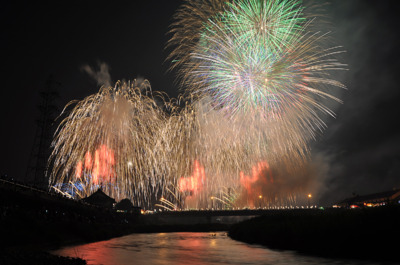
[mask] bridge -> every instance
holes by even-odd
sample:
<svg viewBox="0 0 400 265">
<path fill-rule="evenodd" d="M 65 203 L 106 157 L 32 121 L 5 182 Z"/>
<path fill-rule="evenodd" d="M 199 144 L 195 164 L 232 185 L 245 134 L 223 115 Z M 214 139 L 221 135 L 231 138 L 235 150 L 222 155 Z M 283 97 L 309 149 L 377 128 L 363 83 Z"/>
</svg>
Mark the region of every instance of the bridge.
<svg viewBox="0 0 400 265">
<path fill-rule="evenodd" d="M 140 219 L 146 224 L 155 225 L 186 225 L 209 224 L 224 224 L 228 225 L 243 221 L 261 215 L 270 215 L 296 212 L 313 210 L 311 209 L 243 209 L 241 210 L 196 210 L 168 211 L 158 212 L 151 214 L 140 215 Z M 71 199 L 65 197 L 58 193 L 50 192 L 33 187 L 0 178 L 0 189 L 1 193 L 0 199 L 4 198 L 10 205 L 15 205 L 22 202 L 25 206 L 29 202 L 34 204 L 38 211 L 46 205 L 47 208 L 52 207 L 62 212 L 61 208 L 67 211 L 78 212 L 85 215 L 93 215 L 98 214 L 108 216 L 113 216 L 116 212 L 110 209 L 106 210 Z M 135 214 L 134 218 L 138 218 Z"/>
<path fill-rule="evenodd" d="M 272 216 L 276 214 L 282 214 L 282 212 L 287 212 L 287 214 L 296 213 L 303 211 L 310 211 L 314 209 L 289 209 L 285 210 L 281 209 L 244 209 L 242 210 L 200 210 L 178 211 L 165 211 L 152 214 L 147 214 L 143 216 L 144 220 L 149 224 L 166 225 L 185 225 L 208 224 L 214 224 L 218 223 L 223 224 L 233 224 L 262 215 L 267 215 Z"/>
</svg>

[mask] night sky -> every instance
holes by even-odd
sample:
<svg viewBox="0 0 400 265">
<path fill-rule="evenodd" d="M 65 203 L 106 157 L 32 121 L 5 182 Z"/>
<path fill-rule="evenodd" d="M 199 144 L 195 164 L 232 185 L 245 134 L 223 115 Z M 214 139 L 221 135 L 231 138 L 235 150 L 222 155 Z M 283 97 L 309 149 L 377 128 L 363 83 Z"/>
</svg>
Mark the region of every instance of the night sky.
<svg viewBox="0 0 400 265">
<path fill-rule="evenodd" d="M 177 73 L 167 71 L 170 64 L 166 59 L 168 52 L 165 47 L 173 14 L 182 1 L 176 0 L 148 0 L 144 1 L 82 1 L 78 3 L 67 1 L 36 2 L 14 1 L 3 4 L 0 12 L 1 26 L 2 80 L 0 112 L 1 122 L 1 147 L 0 174 L 22 179 L 25 175 L 32 146 L 39 112 L 37 106 L 40 102 L 39 92 L 43 89 L 50 74 L 60 83 L 58 104 L 60 111 L 70 100 L 83 98 L 98 91 L 98 84 L 81 69 L 86 65 L 96 68 L 101 61 L 109 65 L 112 81 L 123 79 L 145 78 L 149 80 L 154 90 L 165 91 L 172 97 L 178 96 L 178 89 L 174 82 Z M 348 65 L 349 70 L 337 76 L 349 89 L 336 92 L 345 104 L 332 106 L 338 117 L 326 119 L 328 127 L 312 146 L 312 159 L 318 166 L 324 188 L 320 198 L 321 203 L 332 202 L 357 194 L 364 194 L 400 188 L 400 131 L 399 127 L 400 103 L 399 72 L 394 71 L 399 62 L 399 23 L 397 17 L 399 5 L 394 1 L 358 0 L 346 1 L 331 0 L 325 8 L 327 17 L 331 25 L 331 37 L 333 44 L 343 46 L 346 51 L 341 60 Z"/>
</svg>

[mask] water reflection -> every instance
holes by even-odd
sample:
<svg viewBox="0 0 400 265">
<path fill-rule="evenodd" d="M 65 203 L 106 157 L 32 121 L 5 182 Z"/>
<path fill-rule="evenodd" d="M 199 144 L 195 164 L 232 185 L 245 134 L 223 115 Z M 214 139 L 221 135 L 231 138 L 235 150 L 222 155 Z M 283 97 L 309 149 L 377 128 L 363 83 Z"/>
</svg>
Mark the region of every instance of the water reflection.
<svg viewBox="0 0 400 265">
<path fill-rule="evenodd" d="M 302 256 L 292 252 L 284 251 L 275 251 L 259 246 L 247 244 L 232 240 L 224 233 L 160 233 L 156 234 L 135 234 L 100 242 L 71 247 L 67 247 L 53 252 L 54 254 L 75 257 L 79 257 L 87 260 L 88 264 L 99 265 L 154 264 L 247 264 L 301 265 L 316 264 L 376 264 L 364 262 L 335 260 L 312 257 Z"/>
</svg>

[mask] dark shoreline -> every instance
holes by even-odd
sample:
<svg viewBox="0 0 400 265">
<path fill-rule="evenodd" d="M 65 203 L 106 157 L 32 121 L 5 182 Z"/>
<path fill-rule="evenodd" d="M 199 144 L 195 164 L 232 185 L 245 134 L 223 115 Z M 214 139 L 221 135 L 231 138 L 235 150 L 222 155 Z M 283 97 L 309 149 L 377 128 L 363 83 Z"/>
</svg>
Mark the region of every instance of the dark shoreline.
<svg viewBox="0 0 400 265">
<path fill-rule="evenodd" d="M 110 227 L 109 225 L 97 224 L 89 228 L 84 226 L 87 231 L 86 235 L 72 237 L 70 236 L 65 237 L 62 235 L 58 237 L 56 241 L 52 240 L 47 242 L 43 239 L 36 242 L 32 241 L 27 244 L 22 243 L 18 245 L 4 246 L 0 251 L 0 264 L 54 264 L 77 265 L 86 264 L 86 261 L 80 258 L 65 257 L 51 254 L 51 252 L 60 248 L 68 246 L 73 246 L 102 241 L 137 233 L 158 233 L 181 232 L 207 232 L 228 231 L 229 226 L 221 224 L 175 225 L 132 225 L 116 226 Z M 34 232 L 30 232 L 29 237 L 41 236 Z M 78 223 L 78 226 L 83 225 Z"/>
<path fill-rule="evenodd" d="M 179 224 L 172 225 L 158 224 L 160 220 L 151 216 L 127 213 L 120 213 L 83 204 L 72 200 L 46 193 L 17 186 L 11 186 L 4 183 L 0 187 L 0 264 L 85 264 L 85 260 L 60 257 L 48 253 L 54 250 L 65 246 L 82 244 L 106 240 L 134 233 L 185 232 L 206 232 L 229 231 L 228 235 L 233 239 L 252 244 L 260 244 L 274 249 L 293 250 L 303 254 L 336 258 L 351 258 L 384 261 L 399 261 L 397 245 L 391 242 L 400 238 L 400 206 L 389 206 L 365 209 L 291 210 L 269 211 L 263 216 L 258 217 L 233 225 L 227 225 L 218 223 L 185 225 Z"/>
<path fill-rule="evenodd" d="M 66 246 L 83 244 L 100 241 L 135 233 L 184 232 L 228 231 L 229 226 L 221 224 L 177 225 L 159 225 L 149 221 L 146 216 L 135 213 L 126 213 L 95 207 L 35 188 L 0 180 L 0 264 L 85 264 L 85 260 L 56 256 L 49 253 L 53 250 Z"/>
<path fill-rule="evenodd" d="M 357 209 L 339 209 L 299 211 L 284 211 L 273 214 L 258 217 L 233 225 L 228 234 L 232 239 L 251 244 L 259 244 L 276 250 L 292 250 L 301 254 L 331 258 L 338 258 L 396 262 L 400 262 L 397 241 L 400 235 L 400 206 L 386 206 L 384 207 Z"/>
</svg>

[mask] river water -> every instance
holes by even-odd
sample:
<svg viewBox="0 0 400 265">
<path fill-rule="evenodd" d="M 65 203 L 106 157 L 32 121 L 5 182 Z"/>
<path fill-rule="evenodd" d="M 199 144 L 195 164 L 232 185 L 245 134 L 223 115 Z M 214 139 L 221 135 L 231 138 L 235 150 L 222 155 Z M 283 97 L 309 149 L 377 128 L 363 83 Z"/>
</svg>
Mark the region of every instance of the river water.
<svg viewBox="0 0 400 265">
<path fill-rule="evenodd" d="M 211 233 L 193 233 L 184 232 L 180 233 L 133 234 L 114 239 L 87 244 L 67 247 L 51 252 L 54 254 L 63 256 L 78 257 L 85 259 L 89 265 L 102 265 L 153 264 L 157 264 L 161 265 L 166 264 L 197 264 L 201 265 L 220 264 L 262 264 L 285 265 L 348 264 L 350 265 L 363 264 L 375 265 L 380 263 L 351 260 L 339 260 L 329 259 L 299 255 L 291 251 L 279 251 L 273 250 L 257 245 L 251 245 L 233 240 L 228 237 L 225 232 Z"/>
</svg>

